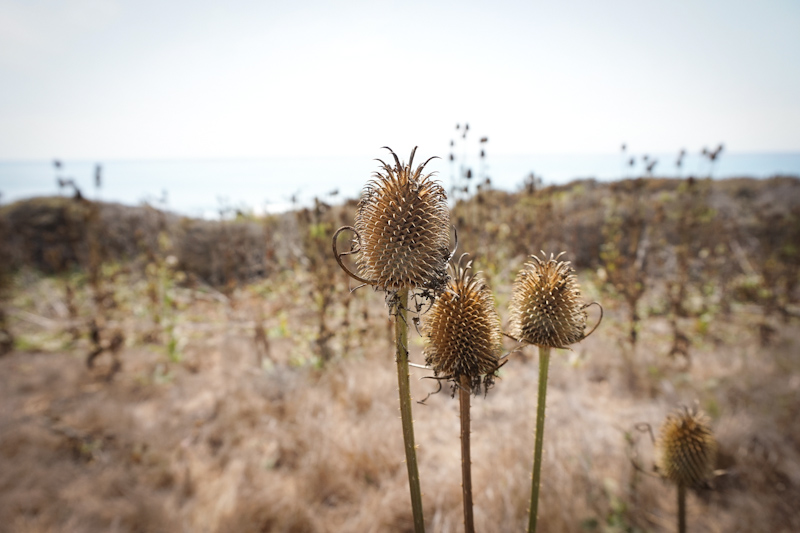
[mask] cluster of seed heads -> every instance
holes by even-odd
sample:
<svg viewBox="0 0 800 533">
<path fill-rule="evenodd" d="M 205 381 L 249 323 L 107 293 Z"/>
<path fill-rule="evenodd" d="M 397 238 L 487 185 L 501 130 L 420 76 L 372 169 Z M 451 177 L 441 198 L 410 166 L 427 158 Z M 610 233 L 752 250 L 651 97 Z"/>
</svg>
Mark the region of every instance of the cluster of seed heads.
<svg viewBox="0 0 800 533">
<path fill-rule="evenodd" d="M 436 299 L 428 313 L 423 332 L 427 340 L 424 352 L 427 364 L 433 369 L 435 374 L 458 382 L 462 376 L 468 376 L 476 393 L 482 382 L 485 390 L 492 384 L 502 346 L 502 336 L 500 318 L 496 311 L 493 296 L 480 275 L 471 273 L 472 261 L 463 264 L 467 254 L 463 254 L 456 265 L 450 264 L 451 279 L 447 290 Z"/>
<path fill-rule="evenodd" d="M 685 407 L 668 415 L 660 429 L 658 443 L 659 454 L 658 467 L 662 476 L 676 484 L 694 488 L 702 486 L 712 477 L 716 460 L 717 444 L 709 425 L 708 419 L 702 412 Z"/>
<path fill-rule="evenodd" d="M 525 264 L 518 274 L 514 284 L 510 309 L 511 335 L 523 342 L 544 347 L 563 348 L 584 339 L 587 316 L 581 298 L 578 282 L 570 263 L 558 261 L 559 256 L 555 257 L 551 254 L 549 259 L 542 251 L 542 259 L 534 255 Z"/>
<path fill-rule="evenodd" d="M 439 183 L 431 179 L 431 174 L 423 175 L 423 169 L 430 159 L 412 170 L 415 147 L 407 164 L 400 161 L 394 152 L 389 149 L 395 161 L 394 167 L 380 160 L 382 168 L 364 188 L 357 212 L 354 226 L 359 238 L 357 243 L 360 253 L 357 262 L 361 276 L 378 289 L 390 292 L 406 289 L 429 289 L 438 294 L 447 286 L 447 263 L 449 259 L 450 217 L 445 190 Z"/>
</svg>

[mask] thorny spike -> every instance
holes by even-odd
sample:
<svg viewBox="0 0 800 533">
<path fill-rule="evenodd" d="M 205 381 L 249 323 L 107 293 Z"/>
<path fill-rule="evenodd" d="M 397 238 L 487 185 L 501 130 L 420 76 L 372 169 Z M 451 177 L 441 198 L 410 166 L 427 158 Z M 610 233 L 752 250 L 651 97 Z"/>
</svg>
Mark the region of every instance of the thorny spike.
<svg viewBox="0 0 800 533">
<path fill-rule="evenodd" d="M 415 153 L 417 149 L 417 146 L 415 146 L 412 150 L 409 159 L 408 166 L 409 168 L 413 167 L 413 160 Z"/>
<path fill-rule="evenodd" d="M 450 262 L 454 256 L 458 247 L 458 233 L 457 229 L 453 224 L 452 226 L 454 233 L 454 245 L 452 250 L 447 259 L 447 262 Z"/>
<path fill-rule="evenodd" d="M 394 159 L 396 163 L 396 168 L 399 172 L 403 167 L 400 162 L 398 157 L 392 149 L 386 146 L 382 147 L 386 149 L 390 152 Z M 415 151 L 412 151 L 412 156 L 414 152 Z"/>
<path fill-rule="evenodd" d="M 426 166 L 429 162 L 435 159 L 442 159 L 438 156 L 433 156 L 429 158 L 421 165 L 419 166 L 420 170 Z"/>
</svg>

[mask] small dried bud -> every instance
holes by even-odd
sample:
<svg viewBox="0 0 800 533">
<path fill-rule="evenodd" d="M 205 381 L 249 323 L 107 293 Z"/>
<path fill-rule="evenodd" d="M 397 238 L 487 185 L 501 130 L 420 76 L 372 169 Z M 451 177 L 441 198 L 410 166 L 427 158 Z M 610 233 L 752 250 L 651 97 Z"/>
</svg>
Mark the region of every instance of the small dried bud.
<svg viewBox="0 0 800 533">
<path fill-rule="evenodd" d="M 393 291 L 404 289 L 427 288 L 437 293 L 445 288 L 447 281 L 446 265 L 449 258 L 450 220 L 445 190 L 439 183 L 431 179 L 431 174 L 423 175 L 422 171 L 429 160 L 412 170 L 415 147 L 407 164 L 401 163 L 394 152 L 390 151 L 396 163 L 394 168 L 380 160 L 382 171 L 377 172 L 363 190 L 354 225 L 360 237 L 360 253 L 357 263 L 363 277 L 382 290 Z"/>
<path fill-rule="evenodd" d="M 452 277 L 447 290 L 438 297 L 428 313 L 423 332 L 427 342 L 424 352 L 427 364 L 432 367 L 436 375 L 444 376 L 458 382 L 462 375 L 469 377 L 474 389 L 480 386 L 482 375 L 485 386 L 489 386 L 498 367 L 498 361 L 502 348 L 502 337 L 500 319 L 496 311 L 492 294 L 479 274 L 470 273 L 472 261 L 461 267 L 467 254 L 463 254 L 457 267 L 450 265 Z"/>
<path fill-rule="evenodd" d="M 584 338 L 587 316 L 580 298 L 580 288 L 569 262 L 561 262 L 551 254 L 550 259 L 542 252 L 543 260 L 533 255 L 518 274 L 513 289 L 510 310 L 511 334 L 521 341 L 544 347 L 564 348 Z"/>
<path fill-rule="evenodd" d="M 684 408 L 668 415 L 660 429 L 658 443 L 659 454 L 658 465 L 661 474 L 667 479 L 677 484 L 696 488 L 701 486 L 712 477 L 716 458 L 717 444 L 709 425 L 708 419 L 703 412 Z"/>
</svg>

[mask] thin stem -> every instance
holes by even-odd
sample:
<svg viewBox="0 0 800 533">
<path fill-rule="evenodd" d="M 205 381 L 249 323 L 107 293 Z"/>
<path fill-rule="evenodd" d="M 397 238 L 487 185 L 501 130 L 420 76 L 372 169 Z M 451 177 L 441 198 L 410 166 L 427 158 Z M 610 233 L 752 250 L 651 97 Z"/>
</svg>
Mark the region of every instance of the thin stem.
<svg viewBox="0 0 800 533">
<path fill-rule="evenodd" d="M 460 407 L 461 433 L 462 477 L 462 489 L 464 512 L 464 519 L 465 533 L 474 533 L 471 464 L 470 439 L 470 407 L 471 381 L 468 376 L 462 375 L 460 379 L 459 395 Z"/>
<path fill-rule="evenodd" d="M 678 529 L 679 533 L 686 533 L 686 485 L 678 483 L 678 488 L 677 494 L 678 500 Z"/>
<path fill-rule="evenodd" d="M 535 437 L 534 460 L 532 478 L 532 485 L 528 533 L 536 533 L 538 513 L 538 501 L 540 484 L 541 462 L 546 401 L 546 394 L 550 354 L 550 347 L 539 346 L 539 379 L 537 403 L 536 433 Z"/>
<path fill-rule="evenodd" d="M 407 317 L 408 289 L 404 289 L 397 292 L 398 303 L 395 324 L 396 358 L 398 378 L 398 386 L 402 426 L 414 524 L 415 533 L 424 533 L 424 524 L 420 484 L 413 427 L 409 378 L 407 330 L 408 330 Z"/>
</svg>

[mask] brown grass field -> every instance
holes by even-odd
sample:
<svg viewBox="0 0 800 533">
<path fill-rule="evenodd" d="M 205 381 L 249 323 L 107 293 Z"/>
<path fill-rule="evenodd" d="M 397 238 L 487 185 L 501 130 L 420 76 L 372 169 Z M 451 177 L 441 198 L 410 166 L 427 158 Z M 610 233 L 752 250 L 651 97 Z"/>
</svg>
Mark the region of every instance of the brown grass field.
<svg viewBox="0 0 800 533">
<path fill-rule="evenodd" d="M 0 360 L 0 532 L 401 532 L 413 530 L 398 408 L 392 325 L 382 294 L 365 287 L 353 293 L 330 253 L 330 235 L 353 218 L 353 202 L 260 219 L 243 216 L 223 222 L 194 221 L 146 208 L 80 204 L 64 199 L 42 199 L 3 207 L 0 216 L 7 263 L 2 273 L 4 325 L 14 342 Z M 488 192 L 456 205 L 453 215 L 461 239 L 459 251 L 470 252 L 492 288 L 505 327 L 512 279 L 529 252 L 566 250 L 577 271 L 585 300 L 602 302 L 606 316 L 597 332 L 569 350 L 555 350 L 550 372 L 539 526 L 542 532 L 675 532 L 676 488 L 652 474 L 654 450 L 648 434 L 634 427 L 647 422 L 657 430 L 668 411 L 696 403 L 708 414 L 719 445 L 718 475 L 710 487 L 688 493 L 689 532 L 800 532 L 800 337 L 797 284 L 800 255 L 800 179 L 773 180 L 728 180 L 687 185 L 685 180 L 630 181 L 603 185 L 584 182 L 528 193 Z M 510 355 L 493 389 L 472 401 L 472 452 L 476 531 L 524 532 L 529 502 L 538 369 L 534 347 Z M 458 405 L 448 387 L 413 406 L 427 531 L 463 531 Z M 412 396 L 420 401 L 438 388 L 429 371 L 412 368 Z M 422 339 L 410 328 L 411 362 L 422 364 Z M 87 355 L 102 348 L 88 369 Z"/>
</svg>

